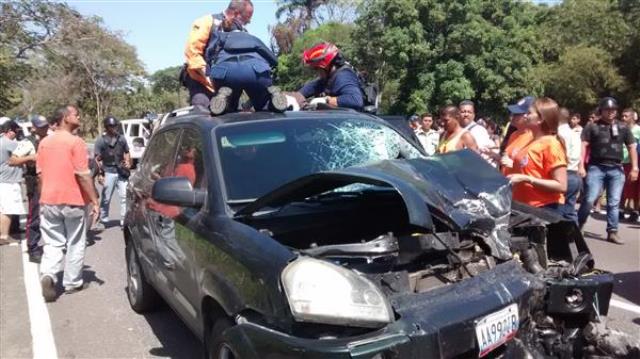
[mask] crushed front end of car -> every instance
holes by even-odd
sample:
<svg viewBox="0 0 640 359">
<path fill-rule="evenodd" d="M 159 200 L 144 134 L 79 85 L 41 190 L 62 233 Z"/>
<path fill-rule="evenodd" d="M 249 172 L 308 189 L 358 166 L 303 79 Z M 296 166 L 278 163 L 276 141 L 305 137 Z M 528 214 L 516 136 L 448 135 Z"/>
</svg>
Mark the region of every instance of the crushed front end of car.
<svg viewBox="0 0 640 359">
<path fill-rule="evenodd" d="M 613 275 L 596 269 L 587 246 L 576 226 L 542 210 L 511 202 L 510 186 L 504 177 L 469 150 L 427 159 L 386 160 L 369 165 L 313 174 L 294 181 L 264 196 L 237 212 L 236 219 L 269 235 L 298 255 L 282 272 L 281 283 L 293 320 L 290 326 L 276 330 L 240 317 L 237 326 L 228 336 L 247 351 L 246 356 L 275 357 L 417 358 L 438 357 L 637 357 L 640 353 L 635 339 L 604 327 L 601 318 L 606 315 L 613 288 Z"/>
</svg>

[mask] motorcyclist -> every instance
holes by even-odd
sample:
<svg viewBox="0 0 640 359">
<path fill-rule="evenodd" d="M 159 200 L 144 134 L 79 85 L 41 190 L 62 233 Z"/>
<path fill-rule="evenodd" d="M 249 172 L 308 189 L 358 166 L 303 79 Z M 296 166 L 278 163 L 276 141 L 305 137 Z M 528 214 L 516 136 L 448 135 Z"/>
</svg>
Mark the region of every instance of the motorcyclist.
<svg viewBox="0 0 640 359">
<path fill-rule="evenodd" d="M 269 48 L 258 38 L 242 30 L 242 24 L 234 19 L 225 19 L 216 31 L 215 41 L 211 42 L 205 53 L 205 57 L 210 65 L 210 79 L 218 89 L 215 96 L 211 99 L 210 110 L 215 116 L 228 111 L 233 111 L 237 109 L 239 99 L 243 90 L 247 93 L 255 111 L 268 110 L 283 112 L 287 106 L 287 100 L 277 87 L 273 86 L 271 68 L 277 66 L 277 58 Z"/>
<path fill-rule="evenodd" d="M 351 108 L 361 112 L 364 107 L 364 95 L 361 86 L 361 82 L 357 74 L 351 65 L 345 60 L 340 51 L 335 45 L 327 42 L 323 42 L 305 50 L 303 54 L 303 60 L 304 64 L 316 70 L 319 77 L 305 84 L 299 91 L 306 98 L 313 97 L 317 97 L 310 102 L 311 105 L 321 103 L 333 107 L 338 107 Z"/>
</svg>

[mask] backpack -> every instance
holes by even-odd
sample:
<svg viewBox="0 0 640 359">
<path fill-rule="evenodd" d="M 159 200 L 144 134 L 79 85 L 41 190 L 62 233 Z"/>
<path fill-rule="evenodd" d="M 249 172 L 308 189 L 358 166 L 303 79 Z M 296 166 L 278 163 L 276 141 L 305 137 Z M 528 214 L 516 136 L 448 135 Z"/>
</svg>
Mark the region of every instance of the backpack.
<svg viewBox="0 0 640 359">
<path fill-rule="evenodd" d="M 328 80 L 327 85 L 334 80 L 337 73 L 341 71 L 349 69 L 353 71 L 357 76 L 360 88 L 363 94 L 363 98 L 364 102 L 363 111 L 369 113 L 376 114 L 377 112 L 379 101 L 379 88 L 377 84 L 372 82 L 368 82 L 366 78 L 363 74 L 359 72 L 349 63 L 345 63 L 344 65 L 337 69 L 332 77 Z"/>
</svg>

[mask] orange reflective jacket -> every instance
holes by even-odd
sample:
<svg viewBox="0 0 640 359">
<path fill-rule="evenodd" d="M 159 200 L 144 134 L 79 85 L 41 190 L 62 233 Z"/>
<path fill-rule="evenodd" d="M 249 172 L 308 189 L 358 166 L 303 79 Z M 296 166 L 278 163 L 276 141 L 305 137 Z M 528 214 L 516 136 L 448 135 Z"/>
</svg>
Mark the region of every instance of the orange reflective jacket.
<svg viewBox="0 0 640 359">
<path fill-rule="evenodd" d="M 204 57 L 204 53 L 209 40 L 210 33 L 213 26 L 220 26 L 219 20 L 214 20 L 213 15 L 206 15 L 199 18 L 193 23 L 185 48 L 185 57 L 187 65 L 187 71 L 190 77 L 204 85 L 208 89 L 213 92 L 214 90 L 209 84 L 209 83 L 204 75 L 207 65 Z"/>
</svg>

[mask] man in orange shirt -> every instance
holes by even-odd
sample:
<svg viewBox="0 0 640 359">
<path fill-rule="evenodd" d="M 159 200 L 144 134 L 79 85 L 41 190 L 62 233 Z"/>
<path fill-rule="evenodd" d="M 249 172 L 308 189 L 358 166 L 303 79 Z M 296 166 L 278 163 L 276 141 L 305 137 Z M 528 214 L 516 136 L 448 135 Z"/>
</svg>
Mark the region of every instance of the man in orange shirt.
<svg viewBox="0 0 640 359">
<path fill-rule="evenodd" d="M 213 51 L 209 48 L 210 44 L 216 44 L 215 31 L 222 23 L 226 19 L 231 21 L 244 31 L 244 26 L 250 22 L 253 14 L 253 5 L 251 0 L 231 0 L 227 8 L 223 13 L 211 15 L 206 15 L 198 19 L 194 22 L 185 47 L 185 55 L 186 61 L 184 71 L 181 75 L 183 81 L 183 85 L 189 90 L 190 104 L 194 106 L 201 106 L 207 108 L 212 97 L 215 91 L 215 86 L 209 78 L 210 64 L 211 59 L 207 59 L 206 54 Z"/>
<path fill-rule="evenodd" d="M 40 187 L 41 221 L 40 225 L 44 246 L 40 269 L 42 292 L 45 301 L 54 301 L 57 295 L 55 285 L 58 271 L 62 270 L 64 251 L 66 247 L 64 267 L 63 285 L 66 293 L 73 293 L 84 288 L 82 274 L 86 242 L 87 214 L 87 204 L 91 203 L 92 216 L 97 219 L 98 211 L 98 201 L 88 166 L 86 144 L 81 138 L 72 134 L 80 126 L 78 109 L 73 106 L 68 105 L 57 109 L 51 120 L 57 124 L 57 130 L 42 140 L 39 146 L 36 157 L 36 169 L 39 176 Z"/>
<path fill-rule="evenodd" d="M 500 160 L 502 172 L 505 176 L 513 173 L 513 164 L 514 158 L 520 150 L 529 144 L 533 139 L 533 135 L 526 125 L 526 115 L 535 99 L 531 95 L 520 100 L 515 104 L 507 106 L 511 116 L 510 128 L 507 133 L 503 142 L 502 158 Z"/>
</svg>

